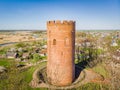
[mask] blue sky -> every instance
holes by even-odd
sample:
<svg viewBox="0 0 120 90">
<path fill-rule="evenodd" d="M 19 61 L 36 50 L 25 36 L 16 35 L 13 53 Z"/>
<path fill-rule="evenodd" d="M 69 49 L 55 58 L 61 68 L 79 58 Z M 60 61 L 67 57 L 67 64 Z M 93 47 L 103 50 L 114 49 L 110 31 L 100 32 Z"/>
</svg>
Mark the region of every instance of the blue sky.
<svg viewBox="0 0 120 90">
<path fill-rule="evenodd" d="M 46 27 L 46 21 L 51 20 L 75 20 L 76 22 L 76 29 L 82 30 L 99 29 L 111 29 L 115 30 L 116 29 L 120 29 L 120 0 L 0 0 L 0 30 L 13 29 L 18 29 L 16 30 L 23 29 L 37 29 L 39 30 L 44 29 L 45 31 Z"/>
</svg>

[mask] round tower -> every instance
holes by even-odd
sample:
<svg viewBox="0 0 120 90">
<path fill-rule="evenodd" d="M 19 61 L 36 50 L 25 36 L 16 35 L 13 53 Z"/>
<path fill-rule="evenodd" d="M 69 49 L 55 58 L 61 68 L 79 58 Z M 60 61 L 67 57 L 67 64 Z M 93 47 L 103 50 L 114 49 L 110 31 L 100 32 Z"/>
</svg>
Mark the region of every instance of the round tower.
<svg viewBox="0 0 120 90">
<path fill-rule="evenodd" d="M 58 21 L 48 21 L 47 24 L 47 39 L 48 37 L 47 43 L 48 47 L 47 51 L 48 55 L 47 70 L 47 77 L 49 82 L 54 85 L 59 86 L 64 86 L 68 85 L 72 83 L 75 77 L 75 66 L 74 62 L 75 48 L 75 22 L 73 21 L 62 21 L 64 22 Z"/>
</svg>

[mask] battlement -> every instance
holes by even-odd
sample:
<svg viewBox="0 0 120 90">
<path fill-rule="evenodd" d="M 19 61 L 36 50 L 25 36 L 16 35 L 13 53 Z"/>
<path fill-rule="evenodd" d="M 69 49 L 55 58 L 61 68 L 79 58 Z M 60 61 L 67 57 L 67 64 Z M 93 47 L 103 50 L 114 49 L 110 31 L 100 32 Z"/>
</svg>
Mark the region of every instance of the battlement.
<svg viewBox="0 0 120 90">
<path fill-rule="evenodd" d="M 55 21 L 49 21 L 48 20 L 47 25 L 75 25 L 75 21 L 69 21 L 65 20 L 63 21 L 57 20 Z"/>
</svg>

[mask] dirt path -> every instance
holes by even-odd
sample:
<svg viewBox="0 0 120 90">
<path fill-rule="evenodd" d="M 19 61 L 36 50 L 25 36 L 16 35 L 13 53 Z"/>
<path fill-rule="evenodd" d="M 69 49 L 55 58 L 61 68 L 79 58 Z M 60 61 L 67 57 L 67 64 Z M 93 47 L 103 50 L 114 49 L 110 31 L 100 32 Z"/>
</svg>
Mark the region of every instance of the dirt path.
<svg viewBox="0 0 120 90">
<path fill-rule="evenodd" d="M 109 81 L 105 79 L 103 79 L 105 78 L 95 72 L 91 69 L 84 69 L 85 74 L 85 78 L 77 84 L 75 85 L 67 86 L 63 88 L 68 88 L 79 87 L 80 85 L 84 85 L 84 84 L 92 82 L 97 83 L 105 83 L 105 84 L 109 83 Z M 33 75 L 33 79 L 31 83 L 30 82 L 30 86 L 34 88 L 38 88 L 45 87 L 46 88 L 47 87 L 54 88 L 54 89 L 57 87 L 52 87 L 47 85 L 44 83 L 38 83 L 38 80 L 36 74 L 38 70 L 36 70 Z M 81 75 L 80 74 L 80 76 L 81 76 Z M 62 88 L 62 87 L 61 86 L 61 88 Z"/>
<path fill-rule="evenodd" d="M 90 82 L 101 83 L 109 83 L 109 81 L 104 78 L 104 77 L 99 74 L 95 72 L 91 69 L 85 69 L 86 75 L 84 80 L 80 82 L 82 83 L 80 84 L 85 84 Z"/>
</svg>

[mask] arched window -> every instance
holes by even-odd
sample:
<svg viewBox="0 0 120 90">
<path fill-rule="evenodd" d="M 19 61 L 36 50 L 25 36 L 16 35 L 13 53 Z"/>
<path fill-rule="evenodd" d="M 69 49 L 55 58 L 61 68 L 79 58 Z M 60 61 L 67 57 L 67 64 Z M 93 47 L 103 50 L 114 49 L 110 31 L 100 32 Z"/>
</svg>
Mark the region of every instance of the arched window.
<svg viewBox="0 0 120 90">
<path fill-rule="evenodd" d="M 56 45 L 56 39 L 53 39 L 53 45 Z"/>
<path fill-rule="evenodd" d="M 61 52 L 61 55 L 63 55 L 63 52 Z"/>
<path fill-rule="evenodd" d="M 65 38 L 65 45 L 69 45 L 69 43 L 70 43 L 68 38 Z"/>
</svg>

